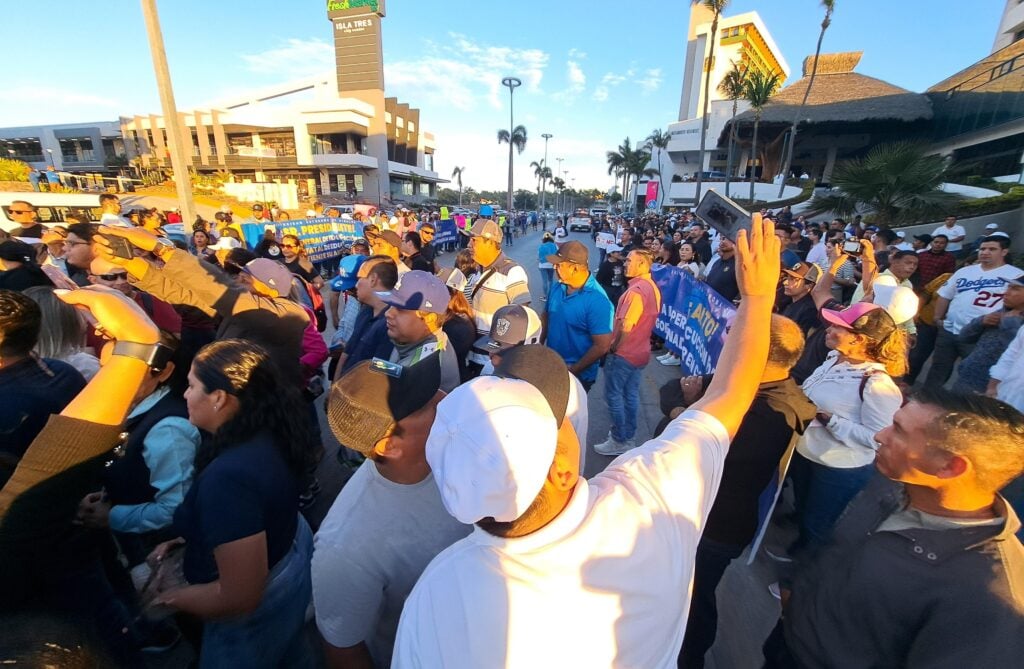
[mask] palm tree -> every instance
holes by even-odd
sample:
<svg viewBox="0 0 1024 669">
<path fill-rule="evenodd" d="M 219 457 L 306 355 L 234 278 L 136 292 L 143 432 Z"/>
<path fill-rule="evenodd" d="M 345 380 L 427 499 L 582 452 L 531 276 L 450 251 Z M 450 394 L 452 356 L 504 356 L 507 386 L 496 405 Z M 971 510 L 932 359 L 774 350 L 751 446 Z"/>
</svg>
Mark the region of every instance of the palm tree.
<svg viewBox="0 0 1024 669">
<path fill-rule="evenodd" d="M 452 178 L 456 180 L 458 186 L 459 196 L 459 206 L 462 207 L 462 195 L 463 185 L 462 178 L 465 168 L 457 166 L 453 169 Z"/>
<path fill-rule="evenodd" d="M 725 187 L 725 196 L 730 196 L 730 185 L 733 168 L 734 149 L 736 138 L 735 120 L 738 110 L 738 100 L 744 96 L 745 84 L 748 66 L 744 66 L 742 70 L 737 63 L 733 62 L 732 67 L 723 78 L 718 87 L 719 92 L 733 102 L 730 127 Z"/>
<path fill-rule="evenodd" d="M 820 0 L 825 8 L 825 15 L 822 21 L 811 73 L 809 81 L 800 105 L 795 112 L 790 131 L 786 154 L 782 169 L 783 178 L 781 182 L 778 197 L 782 197 L 785 184 L 785 177 L 789 172 L 793 155 L 799 120 L 807 103 L 816 75 L 824 35 L 831 22 L 831 18 L 834 8 L 835 0 Z"/>
<path fill-rule="evenodd" d="M 636 189 L 632 201 L 631 207 L 635 207 L 636 198 L 640 179 L 645 176 L 649 178 L 659 175 L 657 170 L 647 167 L 651 160 L 651 155 L 648 151 L 641 149 L 637 149 L 630 155 L 625 167 L 628 175 L 635 184 Z"/>
<path fill-rule="evenodd" d="M 520 155 L 525 148 L 527 141 L 527 129 L 522 125 L 517 125 L 510 133 L 508 130 L 502 129 L 497 132 L 497 137 L 499 145 L 503 143 L 508 143 L 509 147 L 508 168 L 508 206 L 510 215 L 513 207 L 513 148 L 515 148 Z"/>
<path fill-rule="evenodd" d="M 749 200 L 752 204 L 754 197 L 754 186 L 756 179 L 754 162 L 757 158 L 757 145 L 759 125 L 763 109 L 777 88 L 780 82 L 780 75 L 775 73 L 767 75 L 760 71 L 755 71 L 746 79 L 744 96 L 754 112 L 754 123 L 753 138 L 750 161 L 750 181 Z"/>
<path fill-rule="evenodd" d="M 557 194 L 564 190 L 565 184 L 564 180 L 559 177 L 555 177 L 551 179 L 551 184 L 556 191 Z M 558 205 L 558 200 L 556 194 L 556 211 L 561 211 Z"/>
<path fill-rule="evenodd" d="M 699 202 L 701 196 L 702 180 L 702 174 L 704 167 L 710 96 L 710 81 L 714 66 L 715 45 L 718 40 L 718 28 L 720 16 L 730 0 L 690 0 L 693 5 L 702 4 L 714 14 L 709 39 L 710 48 L 706 68 L 702 67 L 702 72 L 706 71 L 706 76 L 704 82 L 704 89 L 703 108 L 701 120 L 700 146 L 696 181 L 695 202 Z"/>
<path fill-rule="evenodd" d="M 628 194 L 628 183 L 632 173 L 629 168 L 633 160 L 633 156 L 635 152 L 631 144 L 630 138 L 626 137 L 621 145 L 620 143 L 617 151 L 610 151 L 606 152 L 606 158 L 608 165 L 608 174 L 623 178 L 623 193 Z"/>
<path fill-rule="evenodd" d="M 926 147 L 912 142 L 898 142 L 874 146 L 863 159 L 839 162 L 836 166 L 830 180 L 836 191 L 813 198 L 806 213 L 811 216 L 832 212 L 842 216 L 871 212 L 875 217 L 875 224 L 882 225 L 915 221 L 941 210 L 959 199 L 958 195 L 942 191 L 939 187 L 947 178 L 948 164 L 940 155 L 926 155 Z"/>
<path fill-rule="evenodd" d="M 671 137 L 669 133 L 659 128 L 656 129 L 647 137 L 645 146 L 649 150 L 656 151 L 657 174 L 659 183 L 659 198 L 658 206 L 664 199 L 664 183 L 662 173 L 661 164 L 662 152 L 667 149 Z"/>
<path fill-rule="evenodd" d="M 529 166 L 534 169 L 534 175 L 537 179 L 537 193 L 538 201 L 539 203 L 541 188 L 541 183 L 544 167 L 544 162 L 543 159 L 539 161 L 532 161 Z"/>
</svg>

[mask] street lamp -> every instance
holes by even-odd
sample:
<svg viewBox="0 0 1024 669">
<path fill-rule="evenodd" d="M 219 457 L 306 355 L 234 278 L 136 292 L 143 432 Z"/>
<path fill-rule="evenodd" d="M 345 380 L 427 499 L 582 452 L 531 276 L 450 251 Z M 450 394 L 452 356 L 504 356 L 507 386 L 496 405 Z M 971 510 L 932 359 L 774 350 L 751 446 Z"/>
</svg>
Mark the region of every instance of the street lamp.
<svg viewBox="0 0 1024 669">
<path fill-rule="evenodd" d="M 542 169 L 547 169 L 548 165 L 547 160 L 548 140 L 554 136 L 550 133 L 545 133 L 541 135 L 545 140 L 545 147 L 543 164 Z M 543 216 L 543 212 L 545 211 L 546 195 L 546 177 L 542 176 L 543 191 L 542 189 L 540 208 Z"/>
<path fill-rule="evenodd" d="M 559 157 L 555 159 L 558 164 L 558 166 L 555 172 L 555 177 L 558 177 L 561 172 L 561 163 L 563 162 L 564 158 Z M 556 201 L 555 205 L 556 207 L 556 211 L 561 212 L 561 210 L 559 207 L 559 200 L 557 192 L 556 194 Z"/>
<path fill-rule="evenodd" d="M 566 204 L 565 191 L 568 186 L 568 179 L 567 174 L 570 172 L 567 170 L 563 170 L 562 173 L 563 186 L 562 203 L 562 208 L 565 212 L 567 218 L 572 212 L 566 209 Z"/>
<path fill-rule="evenodd" d="M 51 149 L 46 149 L 46 151 L 48 155 L 48 159 L 51 167 L 55 169 L 55 166 L 53 158 L 53 150 Z"/>
<path fill-rule="evenodd" d="M 509 88 L 510 92 L 510 115 L 509 138 L 508 183 L 508 203 L 507 208 L 509 217 L 513 209 L 513 138 L 514 132 L 513 97 L 514 89 L 522 84 L 521 80 L 515 77 L 504 77 L 502 80 L 502 85 Z"/>
<path fill-rule="evenodd" d="M 575 186 L 575 182 L 576 178 L 575 177 L 571 179 L 572 185 L 572 193 L 570 201 L 570 211 L 574 211 L 575 199 L 575 193 L 576 195 Z"/>
</svg>

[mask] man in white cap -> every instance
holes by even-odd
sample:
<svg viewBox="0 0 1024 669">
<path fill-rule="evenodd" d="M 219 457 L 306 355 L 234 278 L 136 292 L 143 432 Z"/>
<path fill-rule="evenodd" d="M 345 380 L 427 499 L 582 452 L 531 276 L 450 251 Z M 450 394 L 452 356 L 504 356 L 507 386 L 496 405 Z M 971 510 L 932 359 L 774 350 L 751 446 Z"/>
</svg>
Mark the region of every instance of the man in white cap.
<svg viewBox="0 0 1024 669">
<path fill-rule="evenodd" d="M 477 524 L 472 534 L 442 552 L 428 567 L 405 603 L 392 664 L 397 667 L 675 667 L 685 628 L 696 546 L 717 490 L 728 445 L 752 401 L 766 363 L 772 306 L 779 275 L 780 250 L 771 225 L 756 215 L 749 243 L 745 231 L 738 238 L 737 280 L 743 297 L 713 380 L 704 398 L 670 424 L 662 435 L 620 457 L 590 482 L 579 477 L 579 440 L 564 416 L 569 378 L 563 373 L 538 374 L 531 383 L 513 378 L 481 377 L 459 387 L 440 403 L 425 451 L 447 509 L 458 521 Z M 540 346 L 523 346 L 506 353 L 497 373 L 521 356 L 552 372 L 562 364 L 556 354 Z"/>
<path fill-rule="evenodd" d="M 488 335 L 494 313 L 501 307 L 510 304 L 530 305 L 531 301 L 526 270 L 502 252 L 503 231 L 493 220 L 481 218 L 469 229 L 459 231 L 469 237 L 469 248 L 475 262 L 482 268 L 479 277 L 470 289 L 467 297 L 473 310 L 478 338 Z M 467 356 L 467 365 L 475 376 L 489 360 L 488 353 L 474 346 Z"/>
</svg>

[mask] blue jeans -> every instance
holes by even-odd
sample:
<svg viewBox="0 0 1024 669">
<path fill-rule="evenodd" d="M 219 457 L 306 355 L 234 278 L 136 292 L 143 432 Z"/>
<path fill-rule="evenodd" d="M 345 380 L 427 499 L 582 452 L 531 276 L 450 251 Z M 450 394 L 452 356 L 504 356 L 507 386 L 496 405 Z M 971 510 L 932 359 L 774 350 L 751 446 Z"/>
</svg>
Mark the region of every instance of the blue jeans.
<svg viewBox="0 0 1024 669">
<path fill-rule="evenodd" d="M 800 535 L 792 550 L 824 545 L 831 536 L 834 525 L 849 503 L 865 486 L 875 473 L 874 463 L 853 468 L 828 467 L 811 461 L 795 452 L 790 467 L 799 519 Z"/>
<path fill-rule="evenodd" d="M 554 268 L 540 268 L 543 286 L 543 296 L 546 298 L 549 294 L 553 280 L 554 272 Z"/>
<path fill-rule="evenodd" d="M 311 652 L 307 646 L 304 631 L 305 613 L 311 598 L 310 564 L 313 546 L 312 533 L 304 518 L 299 514 L 295 540 L 289 553 L 278 562 L 270 572 L 261 603 L 253 613 L 231 620 L 206 622 L 204 626 L 200 663 L 200 669 L 218 669 L 222 667 L 272 668 L 283 666 L 304 669 L 313 665 Z"/>
<path fill-rule="evenodd" d="M 643 367 L 634 366 L 618 355 L 610 354 L 605 358 L 605 393 L 611 420 L 611 436 L 618 441 L 624 441 L 634 438 L 637 428 L 637 414 L 639 407 L 639 388 Z"/>
</svg>

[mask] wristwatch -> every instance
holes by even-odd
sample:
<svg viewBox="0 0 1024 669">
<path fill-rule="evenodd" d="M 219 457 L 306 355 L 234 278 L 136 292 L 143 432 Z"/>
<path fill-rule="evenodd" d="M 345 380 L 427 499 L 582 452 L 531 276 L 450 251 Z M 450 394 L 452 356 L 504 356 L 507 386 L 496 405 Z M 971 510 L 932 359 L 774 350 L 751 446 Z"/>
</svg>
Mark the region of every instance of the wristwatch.
<svg viewBox="0 0 1024 669">
<path fill-rule="evenodd" d="M 177 248 L 171 240 L 164 237 L 160 237 L 156 239 L 156 244 L 153 250 L 154 255 L 155 255 L 162 260 L 166 260 L 168 254 Z"/>
<path fill-rule="evenodd" d="M 159 343 L 151 344 L 123 341 L 116 341 L 111 355 L 128 357 L 142 360 L 154 371 L 162 371 L 173 356 L 174 352 L 171 348 Z"/>
</svg>

